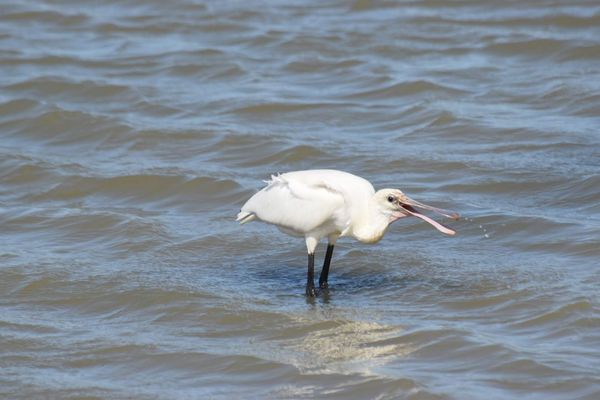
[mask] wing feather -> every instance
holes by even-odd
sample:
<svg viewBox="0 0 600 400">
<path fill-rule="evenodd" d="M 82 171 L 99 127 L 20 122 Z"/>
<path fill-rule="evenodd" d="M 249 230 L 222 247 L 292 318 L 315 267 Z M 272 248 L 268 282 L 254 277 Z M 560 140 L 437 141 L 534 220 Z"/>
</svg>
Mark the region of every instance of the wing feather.
<svg viewBox="0 0 600 400">
<path fill-rule="evenodd" d="M 344 196 L 323 182 L 307 182 L 301 179 L 296 179 L 288 174 L 271 176 L 271 180 L 267 182 L 267 186 L 250 198 L 242 208 L 242 212 L 254 214 L 262 221 L 276 225 L 300 234 L 312 231 L 334 219 L 338 211 L 344 208 Z"/>
<path fill-rule="evenodd" d="M 320 231 L 327 234 L 333 230 L 344 234 L 354 221 L 363 217 L 368 207 L 368 203 L 375 192 L 374 188 L 367 180 L 352 174 L 335 170 L 305 170 L 286 173 L 272 176 L 265 187 L 250 198 L 242 208 L 238 218 L 239 222 L 247 222 L 257 218 L 265 222 L 276 225 L 286 231 L 301 234 Z"/>
</svg>

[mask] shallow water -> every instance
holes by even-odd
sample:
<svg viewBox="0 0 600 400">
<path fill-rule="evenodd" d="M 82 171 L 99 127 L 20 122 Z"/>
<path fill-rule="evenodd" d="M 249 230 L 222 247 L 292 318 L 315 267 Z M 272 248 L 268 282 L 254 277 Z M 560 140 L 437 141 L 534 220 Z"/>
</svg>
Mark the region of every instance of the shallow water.
<svg viewBox="0 0 600 400">
<path fill-rule="evenodd" d="M 593 1 L 378 1 L 278 2 L 114 1 L 92 2 L 32 0 L 0 4 L 0 391 L 0 397 L 14 399 L 51 398 L 162 399 L 184 398 L 365 399 L 596 399 L 600 397 L 600 131 L 600 5 Z M 329 294 L 311 301 L 304 298 L 306 253 L 302 240 L 283 236 L 275 228 L 255 223 L 240 227 L 234 220 L 240 206 L 274 173 L 309 168 L 338 168 L 361 175 L 380 187 L 398 187 L 418 200 L 459 211 L 464 219 L 447 223 L 459 232 L 452 239 L 411 218 L 396 222 L 382 241 L 373 247 L 342 239 L 335 248 Z"/>
</svg>

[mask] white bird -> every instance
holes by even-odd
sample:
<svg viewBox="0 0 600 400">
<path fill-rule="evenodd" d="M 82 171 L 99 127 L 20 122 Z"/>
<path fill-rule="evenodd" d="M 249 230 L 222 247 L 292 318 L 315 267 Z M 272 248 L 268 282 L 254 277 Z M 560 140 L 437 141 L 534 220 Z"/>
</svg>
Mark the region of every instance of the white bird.
<svg viewBox="0 0 600 400">
<path fill-rule="evenodd" d="M 326 289 L 331 258 L 337 239 L 344 236 L 351 236 L 363 243 L 376 243 L 382 238 L 391 223 L 403 217 L 413 216 L 426 221 L 445 234 L 454 235 L 455 231 L 418 212 L 414 207 L 432 211 L 452 219 L 458 219 L 459 215 L 454 212 L 429 206 L 411 199 L 398 189 L 383 189 L 376 192 L 370 182 L 360 177 L 346 172 L 334 170 L 305 170 L 273 175 L 264 188 L 252 196 L 242 207 L 236 219 L 243 224 L 257 219 L 276 226 L 285 233 L 295 236 L 304 237 L 308 253 L 308 265 L 306 295 L 312 297 L 317 295 L 314 283 L 314 256 L 317 245 L 322 238 L 327 237 L 328 243 L 324 264 L 319 279 L 319 288 Z"/>
</svg>

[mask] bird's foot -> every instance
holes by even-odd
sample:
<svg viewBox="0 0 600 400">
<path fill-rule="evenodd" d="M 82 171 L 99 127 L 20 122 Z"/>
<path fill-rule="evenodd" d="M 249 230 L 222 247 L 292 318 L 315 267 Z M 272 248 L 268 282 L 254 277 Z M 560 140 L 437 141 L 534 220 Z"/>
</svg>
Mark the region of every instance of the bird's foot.
<svg viewBox="0 0 600 400">
<path fill-rule="evenodd" d="M 328 282 L 326 281 L 322 281 L 324 282 L 320 282 L 319 285 L 320 289 L 327 290 L 328 288 Z"/>
<path fill-rule="evenodd" d="M 307 286 L 306 289 L 306 296 L 309 297 L 316 297 L 318 293 L 314 286 Z"/>
</svg>

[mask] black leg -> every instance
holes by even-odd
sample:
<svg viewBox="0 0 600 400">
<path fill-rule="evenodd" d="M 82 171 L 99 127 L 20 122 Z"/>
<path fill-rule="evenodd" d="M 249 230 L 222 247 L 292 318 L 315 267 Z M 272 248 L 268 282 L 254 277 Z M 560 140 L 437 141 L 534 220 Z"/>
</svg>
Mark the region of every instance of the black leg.
<svg viewBox="0 0 600 400">
<path fill-rule="evenodd" d="M 307 277 L 306 292 L 306 296 L 310 297 L 314 297 L 316 296 L 316 292 L 314 284 L 314 254 L 308 254 L 308 266 Z"/>
<path fill-rule="evenodd" d="M 324 264 L 322 269 L 321 272 L 319 280 L 319 285 L 321 289 L 327 289 L 328 287 L 328 277 L 330 265 L 331 260 L 334 247 L 334 245 L 330 244 L 328 244 Z"/>
</svg>

